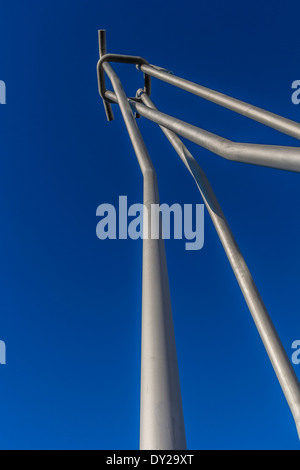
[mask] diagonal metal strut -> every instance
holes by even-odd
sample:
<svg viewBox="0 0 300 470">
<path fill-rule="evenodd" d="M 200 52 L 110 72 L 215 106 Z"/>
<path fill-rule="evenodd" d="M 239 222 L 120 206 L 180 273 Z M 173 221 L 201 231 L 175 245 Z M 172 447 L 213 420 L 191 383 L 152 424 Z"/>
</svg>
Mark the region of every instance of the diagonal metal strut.
<svg viewBox="0 0 300 470">
<path fill-rule="evenodd" d="M 169 130 L 161 126 L 161 129 L 195 180 L 207 209 L 242 292 L 256 326 L 269 357 L 294 418 L 300 440 L 300 385 L 297 377 L 260 295 L 245 261 L 211 186 L 204 172 L 186 147 L 176 134 Z M 155 106 L 149 97 L 142 89 L 137 92 L 141 97 L 143 103 L 148 107 L 155 108 Z"/>
</svg>

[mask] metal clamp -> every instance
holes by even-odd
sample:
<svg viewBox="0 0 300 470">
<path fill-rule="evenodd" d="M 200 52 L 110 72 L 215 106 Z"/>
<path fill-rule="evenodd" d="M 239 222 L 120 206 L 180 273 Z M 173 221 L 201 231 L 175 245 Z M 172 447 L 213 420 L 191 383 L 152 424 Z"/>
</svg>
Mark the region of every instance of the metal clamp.
<svg viewBox="0 0 300 470">
<path fill-rule="evenodd" d="M 148 62 L 144 59 L 140 57 L 131 56 L 127 55 L 111 54 L 107 54 L 106 41 L 106 30 L 102 29 L 98 31 L 99 53 L 100 60 L 98 61 L 97 68 L 98 85 L 99 93 L 102 99 L 106 115 L 108 121 L 112 121 L 114 117 L 111 105 L 113 101 L 106 96 L 105 73 L 104 74 L 103 64 L 110 61 L 115 62 L 128 63 L 132 64 L 136 64 L 136 66 L 148 65 Z M 145 90 L 150 97 L 151 81 L 151 76 L 144 73 Z"/>
<path fill-rule="evenodd" d="M 144 58 L 137 56 L 124 55 L 116 54 L 110 54 L 110 53 L 102 56 L 99 60 L 97 64 L 97 69 L 98 85 L 99 93 L 104 102 L 109 103 L 114 102 L 105 96 L 106 90 L 107 92 L 105 81 L 105 75 L 103 65 L 106 62 L 114 62 L 131 64 L 140 65 L 150 65 Z M 144 73 L 144 89 L 146 93 L 150 96 L 151 90 L 151 79 L 150 75 Z"/>
</svg>

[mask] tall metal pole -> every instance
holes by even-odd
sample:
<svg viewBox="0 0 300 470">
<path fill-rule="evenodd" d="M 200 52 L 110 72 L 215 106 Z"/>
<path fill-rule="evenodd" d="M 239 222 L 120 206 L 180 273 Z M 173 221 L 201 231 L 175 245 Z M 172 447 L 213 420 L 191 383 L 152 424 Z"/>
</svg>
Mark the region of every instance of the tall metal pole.
<svg viewBox="0 0 300 470">
<path fill-rule="evenodd" d="M 167 449 L 186 449 L 186 442 L 176 350 L 165 251 L 162 236 L 157 239 L 151 239 L 151 204 L 159 204 L 158 184 L 155 171 L 119 78 L 109 63 L 104 63 L 103 67 L 111 82 L 130 138 L 143 175 L 144 187 L 144 205 L 147 210 L 144 215 L 144 228 L 148 226 L 148 238 L 143 238 L 143 269 L 142 314 L 141 391 L 140 418 L 140 449 L 158 450 Z M 100 44 L 98 49 L 105 54 L 103 43 L 106 31 L 100 30 L 99 35 Z"/>
<path fill-rule="evenodd" d="M 300 438 L 300 384 L 274 326 L 214 193 L 203 171 L 177 135 L 178 134 L 227 159 L 247 163 L 300 172 L 300 149 L 296 147 L 286 147 L 233 142 L 158 111 L 148 96 L 150 92 L 150 76 L 155 77 L 199 96 L 296 138 L 300 138 L 300 125 L 282 117 L 172 75 L 165 70 L 150 65 L 141 57 L 106 54 L 105 31 L 99 31 L 100 59 L 97 66 L 99 89 L 100 96 L 104 99 L 105 109 L 108 119 L 113 119 L 110 102 L 115 102 L 119 105 L 144 178 L 144 204 L 147 210 L 144 216 L 144 228 L 148 226 L 148 236 L 151 232 L 151 204 L 159 204 L 158 188 L 155 171 L 134 118 L 132 109 L 140 115 L 152 120 L 159 125 L 192 175 L 195 180 L 240 287 L 293 415 Z M 141 449 L 184 449 L 186 446 L 171 306 L 164 245 L 160 224 L 160 238 L 151 240 L 151 236 L 144 238 L 143 245 L 142 365 L 141 386 L 141 434 L 140 443 Z M 138 91 L 137 98 L 127 98 L 118 77 L 110 66 L 109 61 L 117 61 L 138 64 L 138 68 L 145 73 L 145 89 Z M 107 90 L 105 86 L 104 70 L 111 81 L 114 92 Z"/>
</svg>

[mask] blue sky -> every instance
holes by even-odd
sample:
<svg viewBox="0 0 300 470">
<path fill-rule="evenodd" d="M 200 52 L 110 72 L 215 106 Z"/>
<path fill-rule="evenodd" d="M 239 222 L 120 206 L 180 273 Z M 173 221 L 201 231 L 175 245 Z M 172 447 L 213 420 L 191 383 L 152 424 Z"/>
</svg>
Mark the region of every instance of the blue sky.
<svg viewBox="0 0 300 470">
<path fill-rule="evenodd" d="M 7 346 L 7 365 L 0 365 L 0 449 L 138 449 L 139 431 L 140 336 L 141 320 L 141 240 L 100 241 L 96 236 L 96 207 L 102 203 L 117 204 L 119 195 L 127 195 L 129 204 L 142 201 L 142 177 L 118 108 L 114 108 L 116 121 L 107 123 L 97 89 L 96 64 L 98 58 L 97 29 L 107 29 L 108 52 L 142 55 L 151 63 L 169 68 L 179 75 L 299 122 L 300 108 L 291 102 L 291 83 L 299 78 L 299 3 L 195 1 L 103 2 L 94 0 L 0 1 L 0 79 L 6 82 L 8 103 L 0 108 L 0 338 Z M 188 449 L 300 449 L 294 422 L 245 303 L 207 212 L 205 212 L 205 244 L 200 252 L 184 251 L 184 240 L 167 240 L 166 246 Z M 299 263 L 300 257 L 299 174 L 229 162 L 191 144 L 187 145 L 208 176 L 289 356 L 292 342 L 300 339 Z M 153 79 L 152 99 L 160 109 L 234 141 L 297 146 L 297 141 Z M 201 197 L 187 171 L 157 126 L 140 118 L 139 125 L 157 171 L 161 203 L 201 203 Z M 133 66 L 115 66 L 131 95 L 143 80 Z M 296 375 L 300 378 L 300 365 L 294 365 Z"/>
</svg>

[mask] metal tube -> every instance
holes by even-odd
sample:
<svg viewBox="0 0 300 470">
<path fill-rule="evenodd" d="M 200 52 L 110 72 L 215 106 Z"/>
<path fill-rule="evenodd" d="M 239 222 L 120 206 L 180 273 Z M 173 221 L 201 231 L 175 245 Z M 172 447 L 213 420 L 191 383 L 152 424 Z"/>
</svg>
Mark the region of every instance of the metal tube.
<svg viewBox="0 0 300 470">
<path fill-rule="evenodd" d="M 106 55 L 107 50 L 106 49 L 106 30 L 98 30 L 98 37 L 99 51 L 99 55 L 100 59 L 105 55 Z M 106 116 L 108 121 L 113 121 L 114 117 L 112 109 L 111 104 L 103 100 L 104 109 L 106 114 Z"/>
<path fill-rule="evenodd" d="M 293 137 L 300 140 L 300 124 L 291 120 L 262 109 L 239 100 L 184 79 L 171 74 L 151 65 L 142 65 L 138 68 L 145 73 L 151 76 L 159 79 L 214 103 L 231 110 L 235 112 Z"/>
<path fill-rule="evenodd" d="M 130 100 L 130 103 L 138 114 L 168 129 L 222 157 L 230 160 L 291 171 L 300 172 L 300 148 L 296 147 L 291 147 L 267 145 L 240 143 L 234 142 L 214 134 L 154 109 L 147 107 L 140 103 Z M 111 96 L 108 92 L 107 96 Z"/>
<path fill-rule="evenodd" d="M 240 287 L 254 321 L 279 381 L 294 418 L 300 439 L 300 386 L 297 377 L 286 353 L 252 277 L 250 272 L 231 231 L 227 221 L 210 184 L 204 172 L 188 150 L 176 134 L 168 129 L 160 126 L 166 136 L 195 180 L 224 249 Z M 155 106 L 149 97 L 143 90 L 139 90 L 139 94 L 143 103 L 148 107 L 155 108 Z"/>
<path fill-rule="evenodd" d="M 174 332 L 164 242 L 161 235 L 159 239 L 143 238 L 143 280 L 142 303 L 142 348 L 141 371 L 140 442 L 140 449 L 160 450 L 165 449 L 186 449 L 186 441 L 180 387 Z M 159 198 L 156 174 L 119 78 L 113 70 L 110 64 L 106 62 L 103 67 L 111 82 L 129 135 L 144 178 L 144 205 L 147 209 L 146 215 L 148 224 L 148 233 L 151 233 L 151 204 L 159 204 Z"/>
</svg>

